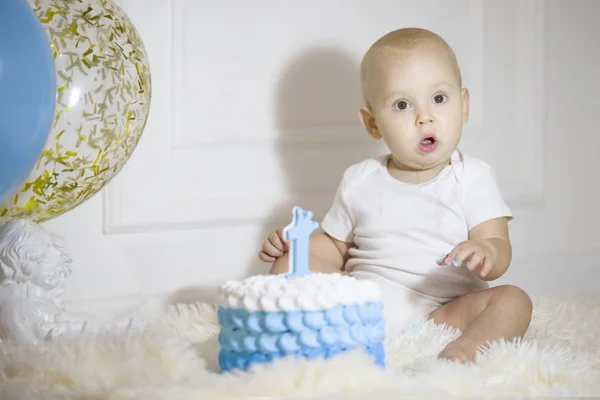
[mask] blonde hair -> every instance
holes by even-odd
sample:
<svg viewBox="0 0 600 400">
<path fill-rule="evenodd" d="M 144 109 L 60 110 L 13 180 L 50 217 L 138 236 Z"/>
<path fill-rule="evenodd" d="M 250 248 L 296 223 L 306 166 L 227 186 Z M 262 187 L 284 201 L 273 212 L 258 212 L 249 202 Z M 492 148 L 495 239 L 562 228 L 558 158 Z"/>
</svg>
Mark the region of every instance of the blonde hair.
<svg viewBox="0 0 600 400">
<path fill-rule="evenodd" d="M 382 55 L 390 50 L 395 51 L 399 51 L 405 53 L 426 44 L 437 46 L 446 53 L 455 72 L 460 86 L 462 86 L 462 77 L 456 56 L 454 52 L 447 42 L 440 36 L 428 30 L 420 28 L 403 28 L 390 32 L 383 36 L 371 45 L 363 57 L 360 66 L 360 78 L 363 97 L 363 102 L 366 107 L 370 107 L 369 98 L 369 82 L 371 78 L 372 70 Z"/>
</svg>

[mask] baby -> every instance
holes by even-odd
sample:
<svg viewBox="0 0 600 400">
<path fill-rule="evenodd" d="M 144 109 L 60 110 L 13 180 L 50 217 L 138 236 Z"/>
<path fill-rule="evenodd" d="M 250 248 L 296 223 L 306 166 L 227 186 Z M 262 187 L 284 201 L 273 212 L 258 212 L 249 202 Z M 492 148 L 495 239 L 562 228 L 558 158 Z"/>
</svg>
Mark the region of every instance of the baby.
<svg viewBox="0 0 600 400">
<path fill-rule="evenodd" d="M 469 91 L 462 86 L 461 74 L 454 52 L 440 36 L 424 29 L 406 28 L 387 33 L 370 47 L 361 62 L 363 104 L 359 112 L 360 119 L 371 138 L 384 140 L 390 154 L 367 159 L 346 169 L 332 204 L 321 224 L 323 231 L 312 235 L 310 240 L 310 270 L 320 272 L 345 273 L 357 278 L 373 280 L 381 286 L 387 320 L 405 327 L 428 319 L 460 329 L 463 335 L 443 348 L 438 357 L 460 362 L 473 362 L 479 347 L 498 339 L 510 340 L 523 336 L 528 328 L 532 313 L 532 303 L 528 295 L 518 287 L 507 285 L 490 288 L 488 283 L 502 276 L 510 266 L 512 252 L 507 225 L 512 215 L 501 194 L 493 170 L 485 162 L 465 154 L 458 149 L 463 127 L 469 116 Z M 259 258 L 272 264 L 270 274 L 287 273 L 289 247 L 279 228 L 264 242 Z"/>
</svg>

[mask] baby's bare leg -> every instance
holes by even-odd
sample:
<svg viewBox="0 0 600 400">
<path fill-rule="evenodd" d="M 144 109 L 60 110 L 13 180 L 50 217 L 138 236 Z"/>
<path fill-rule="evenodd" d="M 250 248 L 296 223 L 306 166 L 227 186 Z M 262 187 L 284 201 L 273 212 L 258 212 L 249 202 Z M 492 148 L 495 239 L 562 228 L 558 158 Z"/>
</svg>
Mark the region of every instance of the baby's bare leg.
<svg viewBox="0 0 600 400">
<path fill-rule="evenodd" d="M 478 346 L 500 339 L 511 340 L 517 337 L 522 337 L 526 332 L 530 324 L 532 313 L 532 302 L 528 295 L 522 290 L 515 286 L 506 285 L 492 288 L 463 296 L 448 303 L 436 310 L 430 317 L 437 325 L 443 323 L 463 331 L 462 335 L 454 341 L 448 344 L 438 357 L 461 362 L 474 362 Z"/>
</svg>

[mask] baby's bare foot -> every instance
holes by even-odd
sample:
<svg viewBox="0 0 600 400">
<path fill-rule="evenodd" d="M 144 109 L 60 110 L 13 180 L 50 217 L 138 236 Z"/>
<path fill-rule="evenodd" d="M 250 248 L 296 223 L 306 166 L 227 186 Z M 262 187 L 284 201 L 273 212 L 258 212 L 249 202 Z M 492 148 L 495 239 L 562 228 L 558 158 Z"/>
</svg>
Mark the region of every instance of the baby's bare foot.
<svg viewBox="0 0 600 400">
<path fill-rule="evenodd" d="M 438 358 L 441 358 L 460 363 L 461 364 L 474 362 L 477 349 L 477 346 L 472 342 L 468 340 L 460 338 L 450 343 L 439 353 Z"/>
</svg>

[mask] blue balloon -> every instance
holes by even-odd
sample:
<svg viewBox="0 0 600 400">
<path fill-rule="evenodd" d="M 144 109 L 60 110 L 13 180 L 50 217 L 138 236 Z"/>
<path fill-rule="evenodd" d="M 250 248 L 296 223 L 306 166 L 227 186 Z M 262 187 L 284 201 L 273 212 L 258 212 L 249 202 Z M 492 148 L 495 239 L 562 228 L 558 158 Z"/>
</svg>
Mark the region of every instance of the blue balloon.
<svg viewBox="0 0 600 400">
<path fill-rule="evenodd" d="M 25 180 L 35 165 L 46 143 L 54 118 L 56 107 L 56 74 L 53 54 L 46 33 L 26 0 L 0 0 L 0 204 L 4 203 L 8 197 L 12 195 Z"/>
</svg>

